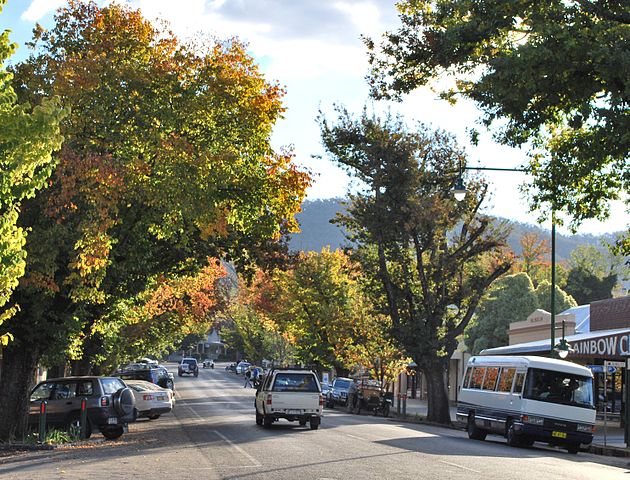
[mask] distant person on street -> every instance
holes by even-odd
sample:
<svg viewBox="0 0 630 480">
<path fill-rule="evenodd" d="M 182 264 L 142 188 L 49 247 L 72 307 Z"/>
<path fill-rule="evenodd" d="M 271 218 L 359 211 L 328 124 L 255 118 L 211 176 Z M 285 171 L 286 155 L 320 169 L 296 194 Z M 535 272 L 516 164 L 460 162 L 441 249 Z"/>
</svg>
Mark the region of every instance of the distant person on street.
<svg viewBox="0 0 630 480">
<path fill-rule="evenodd" d="M 251 388 L 252 386 L 251 380 L 251 376 L 252 374 L 251 369 L 248 368 L 246 372 L 245 373 L 245 381 L 244 388 L 247 388 L 248 384 Z"/>
</svg>

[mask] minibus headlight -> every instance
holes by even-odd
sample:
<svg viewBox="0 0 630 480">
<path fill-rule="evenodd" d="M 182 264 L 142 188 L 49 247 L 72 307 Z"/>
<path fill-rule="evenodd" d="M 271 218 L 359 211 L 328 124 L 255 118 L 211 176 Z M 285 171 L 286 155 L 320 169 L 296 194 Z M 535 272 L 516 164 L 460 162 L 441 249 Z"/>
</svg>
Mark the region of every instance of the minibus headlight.
<svg viewBox="0 0 630 480">
<path fill-rule="evenodd" d="M 577 427 L 577 431 L 579 432 L 594 433 L 595 427 L 594 425 L 586 424 L 578 424 Z"/>
<path fill-rule="evenodd" d="M 522 421 L 529 424 L 542 426 L 544 423 L 544 418 L 535 416 L 522 415 Z"/>
</svg>

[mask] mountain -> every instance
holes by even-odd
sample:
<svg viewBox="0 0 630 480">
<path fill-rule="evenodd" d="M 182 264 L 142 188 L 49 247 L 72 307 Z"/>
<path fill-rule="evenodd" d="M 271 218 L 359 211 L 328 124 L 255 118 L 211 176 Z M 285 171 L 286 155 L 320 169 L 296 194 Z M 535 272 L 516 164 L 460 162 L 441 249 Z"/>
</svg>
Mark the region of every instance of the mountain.
<svg viewBox="0 0 630 480">
<path fill-rule="evenodd" d="M 322 247 L 329 246 L 332 250 L 347 244 L 342 228 L 329 222 L 336 217 L 336 213 L 346 211 L 342 205 L 343 199 L 336 198 L 323 200 L 305 201 L 302 206 L 302 211 L 296 217 L 301 227 L 301 233 L 292 235 L 289 245 L 292 251 L 321 251 Z M 568 259 L 570 254 L 579 244 L 592 244 L 598 247 L 602 247 L 602 241 L 610 241 L 614 238 L 614 234 L 606 234 L 599 236 L 578 234 L 569 236 L 556 233 L 556 259 L 560 261 Z M 541 239 L 547 239 L 550 245 L 550 231 L 534 225 L 510 221 L 513 230 L 508 239 L 509 245 L 518 256 L 521 252 L 520 240 L 525 233 L 534 233 Z"/>
</svg>

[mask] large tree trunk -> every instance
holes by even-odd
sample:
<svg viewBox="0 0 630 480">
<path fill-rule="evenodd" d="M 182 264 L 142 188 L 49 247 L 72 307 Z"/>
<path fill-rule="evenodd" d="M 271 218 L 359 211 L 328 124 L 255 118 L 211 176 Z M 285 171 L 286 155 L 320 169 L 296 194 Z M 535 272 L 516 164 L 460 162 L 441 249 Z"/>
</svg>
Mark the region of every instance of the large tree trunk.
<svg viewBox="0 0 630 480">
<path fill-rule="evenodd" d="M 451 423 L 448 393 L 446 382 L 447 362 L 439 361 L 434 361 L 421 368 L 427 381 L 427 393 L 428 405 L 427 420 L 433 422 L 450 425 Z"/>
<path fill-rule="evenodd" d="M 29 399 L 30 390 L 33 386 L 38 360 L 38 351 L 35 345 L 26 346 L 17 342 L 11 342 L 8 347 L 3 350 L 2 361 L 2 373 L 0 379 L 0 442 L 4 442 L 22 439 L 27 430 Z"/>
</svg>

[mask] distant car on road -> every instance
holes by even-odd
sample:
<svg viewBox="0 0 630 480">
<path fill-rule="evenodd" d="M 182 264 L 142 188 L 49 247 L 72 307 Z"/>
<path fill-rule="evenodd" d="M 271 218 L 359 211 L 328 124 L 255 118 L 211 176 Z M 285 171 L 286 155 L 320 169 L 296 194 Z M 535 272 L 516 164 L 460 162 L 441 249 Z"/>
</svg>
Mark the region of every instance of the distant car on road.
<svg viewBox="0 0 630 480">
<path fill-rule="evenodd" d="M 336 377 L 328 390 L 328 394 L 326 400 L 327 407 L 332 408 L 337 405 L 347 406 L 348 397 L 348 391 L 353 381 L 352 379 L 343 377 Z"/>
<path fill-rule="evenodd" d="M 214 369 L 215 365 L 215 364 L 213 359 L 208 359 L 208 358 L 204 360 L 202 364 L 203 368 L 209 368 Z"/>
<path fill-rule="evenodd" d="M 145 417 L 153 420 L 158 418 L 163 414 L 171 412 L 175 404 L 175 397 L 172 390 L 163 388 L 153 383 L 141 380 L 127 380 L 126 384 L 132 390 L 135 397 L 137 414 L 138 417 Z"/>
<path fill-rule="evenodd" d="M 180 377 L 186 374 L 191 374 L 198 378 L 199 370 L 197 360 L 194 358 L 183 358 L 178 368 L 178 374 Z"/>
<path fill-rule="evenodd" d="M 112 375 L 126 380 L 142 380 L 150 382 L 160 386 L 160 387 L 174 390 L 174 381 L 171 375 L 166 368 L 158 364 L 136 363 L 126 365 Z"/>
<path fill-rule="evenodd" d="M 94 429 L 98 429 L 106 439 L 115 439 L 121 436 L 124 432 L 126 424 L 135 421 L 136 407 L 134 394 L 119 377 L 110 377 L 86 376 L 82 377 L 68 377 L 51 379 L 41 382 L 31 391 L 28 423 L 35 428 L 39 423 L 41 402 L 46 400 L 46 422 L 48 426 L 71 428 L 78 428 L 80 424 L 82 398 L 87 399 L 87 418 L 86 437 L 89 438 Z"/>
<path fill-rule="evenodd" d="M 237 364 L 235 371 L 236 374 L 243 374 L 251 367 L 251 363 L 250 363 L 246 361 L 242 361 Z"/>
</svg>

